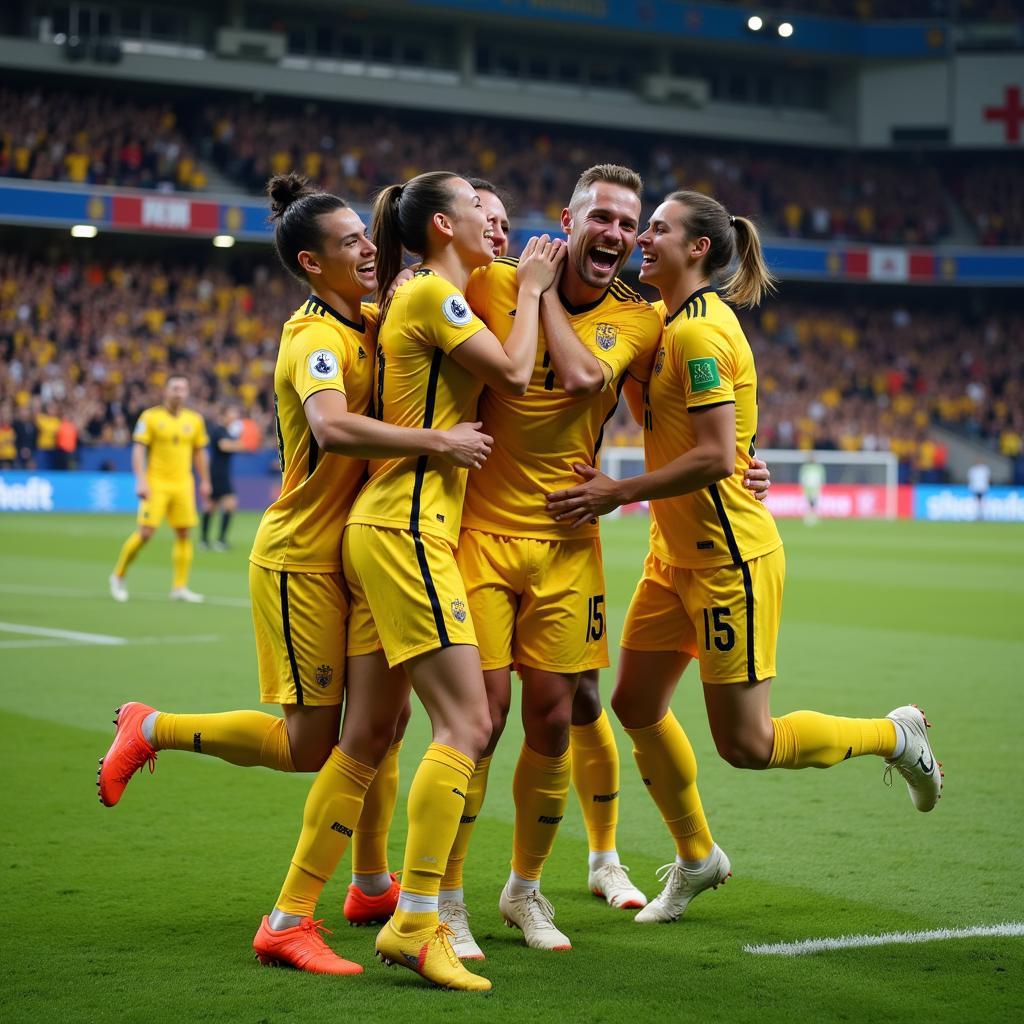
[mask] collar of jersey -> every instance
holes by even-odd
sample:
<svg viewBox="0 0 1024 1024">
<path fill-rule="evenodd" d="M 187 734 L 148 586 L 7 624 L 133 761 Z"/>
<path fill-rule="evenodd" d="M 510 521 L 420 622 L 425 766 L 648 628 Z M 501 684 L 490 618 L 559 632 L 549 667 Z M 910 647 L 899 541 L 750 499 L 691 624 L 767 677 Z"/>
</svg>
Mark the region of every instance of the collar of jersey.
<svg viewBox="0 0 1024 1024">
<path fill-rule="evenodd" d="M 710 285 L 698 289 L 689 296 L 680 306 L 677 310 L 667 317 L 664 322 L 665 326 L 669 324 L 696 298 L 704 294 L 712 293 L 716 290 Z"/>
<path fill-rule="evenodd" d="M 559 299 L 565 310 L 571 315 L 580 315 L 588 312 L 598 307 L 606 298 L 610 289 L 610 286 L 598 299 L 592 302 L 577 306 L 572 305 L 559 290 L 558 294 Z"/>
<path fill-rule="evenodd" d="M 307 297 L 307 302 L 311 300 L 320 305 L 337 320 L 346 326 L 361 333 L 365 333 L 365 320 L 362 319 L 357 323 L 345 317 L 321 298 L 312 293 Z"/>
</svg>

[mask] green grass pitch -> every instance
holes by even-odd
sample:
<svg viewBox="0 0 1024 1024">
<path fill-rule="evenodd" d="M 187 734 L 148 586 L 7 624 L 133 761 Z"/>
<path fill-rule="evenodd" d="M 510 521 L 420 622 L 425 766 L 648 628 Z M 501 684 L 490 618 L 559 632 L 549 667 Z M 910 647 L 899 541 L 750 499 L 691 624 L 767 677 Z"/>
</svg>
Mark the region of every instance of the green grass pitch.
<svg viewBox="0 0 1024 1024">
<path fill-rule="evenodd" d="M 852 716 L 879 715 L 904 702 L 919 702 L 935 724 L 931 738 L 948 774 L 944 799 L 931 815 L 914 812 L 901 781 L 887 790 L 878 760 L 860 758 L 827 771 L 739 773 L 713 752 L 696 676 L 683 680 L 674 706 L 699 755 L 702 796 L 716 839 L 732 857 L 734 876 L 726 887 L 700 896 L 675 926 L 640 927 L 586 892 L 586 838 L 573 796 L 543 883 L 575 948 L 553 956 L 527 950 L 502 923 L 495 903 L 508 868 L 512 824 L 511 777 L 521 736 L 514 716 L 491 770 L 490 790 L 467 866 L 467 898 L 494 989 L 486 998 L 431 990 L 408 972 L 384 969 L 372 957 L 374 930 L 346 928 L 341 915 L 348 857 L 326 891 L 322 907 L 335 949 L 367 966 L 357 979 L 320 978 L 258 967 L 248 947 L 261 915 L 272 905 L 294 844 L 309 780 L 175 752 L 162 754 L 155 775 L 136 777 L 118 808 L 102 809 L 95 796 L 94 770 L 112 735 L 111 712 L 124 699 L 139 698 L 166 710 L 210 711 L 256 706 L 255 664 L 246 596 L 246 554 L 256 518 L 239 516 L 230 554 L 198 554 L 191 585 L 218 600 L 199 607 L 168 603 L 170 535 L 163 530 L 132 567 L 130 603 L 118 606 L 107 597 L 106 578 L 131 521 L 127 518 L 8 515 L 0 518 L 0 747 L 2 758 L 0 1021 L 168 1021 L 335 1022 L 660 1021 L 967 1022 L 1024 1019 L 1024 943 L 1020 937 L 979 938 L 842 950 L 792 958 L 748 954 L 744 944 L 1024 921 L 1022 892 L 1024 797 L 1018 758 L 1022 723 L 1024 530 L 995 524 L 825 523 L 813 529 L 785 522 L 788 574 L 774 711 L 812 708 Z M 672 859 L 672 847 L 619 731 L 622 773 L 619 849 L 639 886 L 654 896 L 656 868 Z M 610 636 L 614 642 L 645 551 L 645 522 L 634 517 L 605 524 Z M 416 711 L 402 757 L 404 788 L 428 739 L 425 715 Z M 102 635 L 129 641 L 103 644 L 32 632 L 32 628 Z M 390 850 L 399 866 L 404 835 L 404 803 L 400 803 Z"/>
</svg>

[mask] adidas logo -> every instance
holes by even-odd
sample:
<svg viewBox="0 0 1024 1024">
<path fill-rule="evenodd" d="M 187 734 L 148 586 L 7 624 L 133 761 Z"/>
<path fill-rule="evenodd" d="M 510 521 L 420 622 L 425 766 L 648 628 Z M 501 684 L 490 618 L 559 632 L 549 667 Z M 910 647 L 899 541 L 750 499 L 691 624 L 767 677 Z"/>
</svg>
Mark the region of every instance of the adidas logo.
<svg viewBox="0 0 1024 1024">
<path fill-rule="evenodd" d="M 457 788 L 452 788 L 452 792 L 461 797 L 465 800 L 467 795 Z"/>
<path fill-rule="evenodd" d="M 347 837 L 351 838 L 353 834 L 353 830 L 339 822 L 337 820 L 331 824 L 331 829 L 342 834 Z"/>
</svg>

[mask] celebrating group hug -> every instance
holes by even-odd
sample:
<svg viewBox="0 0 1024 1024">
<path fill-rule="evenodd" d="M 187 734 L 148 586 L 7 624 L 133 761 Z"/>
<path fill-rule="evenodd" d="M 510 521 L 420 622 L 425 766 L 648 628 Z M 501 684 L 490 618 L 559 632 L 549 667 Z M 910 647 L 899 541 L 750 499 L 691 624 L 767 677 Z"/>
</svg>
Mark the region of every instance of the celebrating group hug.
<svg viewBox="0 0 1024 1024">
<path fill-rule="evenodd" d="M 99 798 L 108 808 L 118 803 L 132 777 L 164 749 L 207 754 L 238 765 L 315 773 L 282 889 L 252 941 L 258 961 L 321 974 L 358 975 L 364 970 L 329 947 L 316 914 L 322 891 L 351 843 L 353 874 L 343 912 L 351 923 L 378 924 L 377 956 L 444 988 L 486 992 L 486 953 L 472 936 L 463 888 L 464 868 L 518 674 L 525 736 L 513 779 L 515 822 L 510 876 L 494 880 L 498 913 L 541 953 L 571 950 L 572 908 L 558 920 L 540 884 L 573 783 L 581 801 L 589 842 L 588 888 L 641 924 L 676 922 L 696 895 L 727 881 L 731 861 L 714 840 L 698 793 L 695 752 L 670 706 L 678 680 L 695 659 L 718 754 L 738 769 L 820 768 L 874 754 L 902 776 L 917 810 L 931 811 L 943 788 L 922 710 L 909 704 L 875 719 L 844 718 L 803 710 L 773 718 L 770 706 L 785 570 L 783 543 L 764 500 L 770 474 L 756 457 L 757 381 L 753 355 L 732 307 L 757 305 L 774 287 L 754 224 L 699 191 L 674 191 L 642 222 L 642 179 L 630 168 L 604 163 L 583 171 L 561 216 L 562 237 L 532 237 L 517 260 L 507 256 L 509 221 L 501 191 L 490 183 L 443 170 L 425 173 L 378 193 L 369 230 L 345 201 L 290 173 L 267 185 L 279 259 L 310 293 L 283 327 L 273 386 L 282 474 L 281 495 L 262 516 L 250 557 L 249 580 L 262 703 L 282 705 L 283 717 L 249 710 L 212 714 L 170 714 L 133 700 L 118 708 L 115 737 L 99 768 Z M 597 679 L 610 662 L 599 518 L 621 505 L 649 502 L 650 539 L 623 627 L 611 707 L 629 738 L 637 767 L 675 845 L 675 859 L 658 873 L 661 892 L 648 902 L 615 850 L 620 761 Z M 388 870 L 388 835 L 397 800 L 399 755 L 414 693 L 429 717 L 432 736 L 408 789 L 406 848 L 400 877 Z M 616 481 L 598 469 L 603 428 L 623 397 L 644 433 L 645 472 Z M 618 278 L 637 245 L 643 253 L 638 280 L 661 294 L 653 305 Z"/>
</svg>

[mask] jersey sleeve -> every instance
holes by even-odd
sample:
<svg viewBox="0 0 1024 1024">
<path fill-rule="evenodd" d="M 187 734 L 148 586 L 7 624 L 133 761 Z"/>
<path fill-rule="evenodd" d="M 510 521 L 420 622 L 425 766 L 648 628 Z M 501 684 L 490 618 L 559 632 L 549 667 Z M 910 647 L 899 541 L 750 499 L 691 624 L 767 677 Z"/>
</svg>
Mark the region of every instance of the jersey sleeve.
<svg viewBox="0 0 1024 1024">
<path fill-rule="evenodd" d="M 304 403 L 311 395 L 324 390 L 334 390 L 346 394 L 344 376 L 351 366 L 353 353 L 340 334 L 324 322 L 312 322 L 300 327 L 290 339 L 287 363 L 287 375 L 298 396 L 300 403 Z"/>
<path fill-rule="evenodd" d="M 133 441 L 148 446 L 151 444 L 153 436 L 152 431 L 152 426 L 149 415 L 149 410 L 144 410 L 140 415 L 133 431 L 132 437 Z"/>
<path fill-rule="evenodd" d="M 687 409 L 692 410 L 735 401 L 734 385 L 736 373 L 736 362 L 733 348 L 725 336 L 706 321 L 696 320 L 688 323 L 680 328 L 678 358 Z"/>
<path fill-rule="evenodd" d="M 597 323 L 595 341 L 598 349 L 597 358 L 612 370 L 611 380 L 615 381 L 629 368 L 638 379 L 646 381 L 649 377 L 650 367 L 661 336 L 661 322 L 655 310 L 650 306 L 638 305 L 623 306 L 623 315 L 616 324 Z M 613 330 L 616 335 L 612 338 L 607 337 Z M 613 343 L 606 349 L 609 339 Z"/>
<path fill-rule="evenodd" d="M 205 422 L 202 416 L 196 414 L 196 419 L 197 427 L 192 446 L 194 450 L 207 447 L 210 443 L 210 438 L 207 431 Z"/>
<path fill-rule="evenodd" d="M 485 328 L 485 324 L 473 311 L 466 297 L 454 285 L 435 275 L 420 277 L 420 284 L 410 296 L 408 311 L 410 322 L 416 326 L 416 332 L 423 343 L 439 348 L 447 355 L 479 331 Z"/>
</svg>

